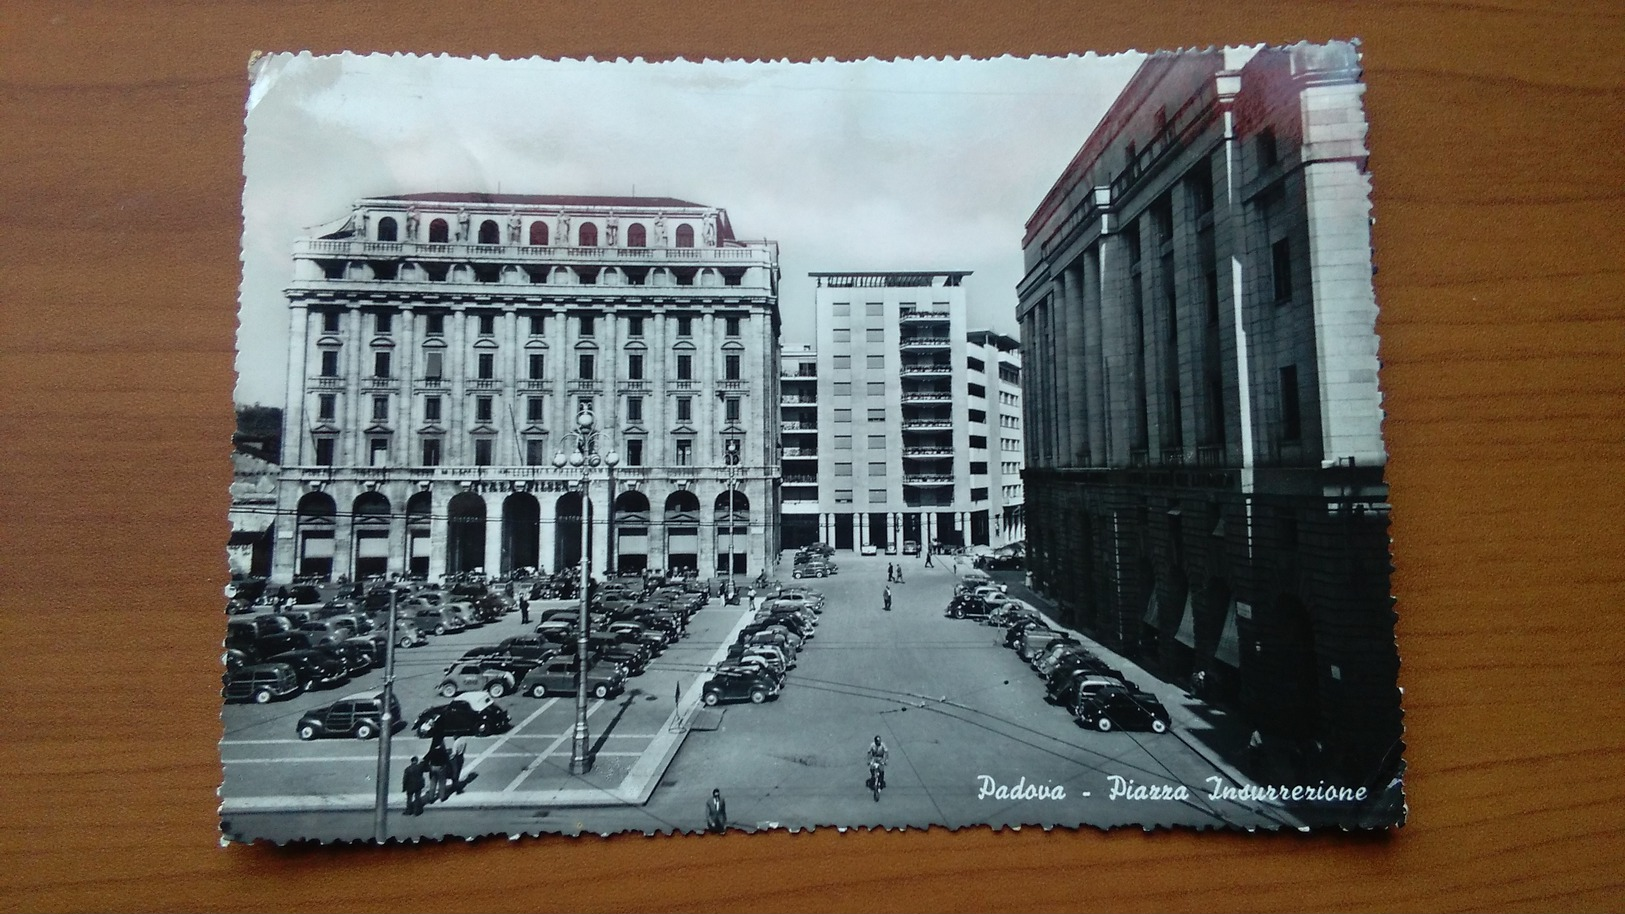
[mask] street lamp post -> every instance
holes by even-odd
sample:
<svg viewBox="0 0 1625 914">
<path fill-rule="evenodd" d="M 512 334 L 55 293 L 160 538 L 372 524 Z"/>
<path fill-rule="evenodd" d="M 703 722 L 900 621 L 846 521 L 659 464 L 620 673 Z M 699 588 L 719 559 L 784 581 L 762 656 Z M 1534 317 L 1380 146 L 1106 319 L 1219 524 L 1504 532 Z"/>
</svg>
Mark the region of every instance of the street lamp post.
<svg viewBox="0 0 1625 914">
<path fill-rule="evenodd" d="M 735 573 L 737 520 L 736 509 L 736 492 L 739 476 L 740 451 L 738 438 L 729 438 L 725 446 L 725 473 L 724 477 L 728 493 L 728 501 L 729 547 L 727 560 L 726 599 L 732 599 L 736 589 L 734 578 Z"/>
<path fill-rule="evenodd" d="M 619 455 L 612 450 L 600 457 L 598 447 L 602 433 L 595 428 L 595 420 L 591 411 L 583 408 L 576 418 L 576 429 L 565 436 L 566 448 L 553 456 L 553 463 L 556 468 L 572 467 L 581 469 L 581 550 L 580 603 L 577 645 L 578 684 L 577 695 L 577 716 L 574 731 L 570 773 L 580 775 L 591 771 L 592 762 L 588 753 L 588 727 L 587 723 L 590 613 L 590 537 L 589 510 L 590 481 L 594 469 L 600 466 L 612 468 L 619 462 Z"/>
</svg>

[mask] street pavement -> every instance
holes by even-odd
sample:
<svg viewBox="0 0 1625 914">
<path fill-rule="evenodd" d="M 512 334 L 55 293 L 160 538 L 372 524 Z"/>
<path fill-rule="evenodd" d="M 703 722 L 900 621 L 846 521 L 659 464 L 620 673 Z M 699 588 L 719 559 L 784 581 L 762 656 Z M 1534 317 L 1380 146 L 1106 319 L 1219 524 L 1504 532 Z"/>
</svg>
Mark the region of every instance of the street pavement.
<svg viewBox="0 0 1625 914">
<path fill-rule="evenodd" d="M 672 691 L 679 682 L 689 694 L 741 621 L 741 609 L 713 602 L 696 616 L 688 637 L 631 684 L 635 691 L 594 708 L 594 740 L 605 734 L 595 772 L 572 784 L 566 770 L 574 702 L 504 698 L 519 725 L 512 736 L 489 739 L 478 750 L 480 778 L 465 797 L 432 807 L 420 818 L 390 817 L 395 836 L 546 833 L 683 832 L 703 828 L 705 802 L 713 788 L 723 791 L 731 826 L 744 829 L 834 826 L 1182 826 L 1296 827 L 1299 823 L 1276 804 L 1211 798 L 1213 785 L 1246 782 L 1203 734 L 1211 718 L 1196 700 L 1103 652 L 1106 659 L 1163 699 L 1175 722 L 1171 733 L 1085 731 L 1064 709 L 1045 703 L 1043 681 L 1002 642 L 1003 629 L 942 616 L 961 569 L 942 555 L 927 569 L 918 557 L 840 555 L 837 576 L 801 582 L 827 595 L 826 610 L 778 699 L 761 705 L 733 704 L 704 716 L 674 705 Z M 253 770 L 256 784 L 277 778 L 257 769 L 287 767 L 304 792 L 369 795 L 373 744 L 337 739 L 318 749 L 292 738 L 292 717 L 232 725 L 233 711 L 274 713 L 284 706 L 228 706 L 227 784 L 233 786 L 234 759 Z M 273 804 L 227 809 L 233 832 L 278 840 L 370 837 L 371 812 L 306 804 L 280 809 Z M 865 749 L 877 733 L 891 749 L 887 788 L 877 802 L 866 787 Z M 887 563 L 901 561 L 906 582 L 892 584 L 894 610 L 882 610 Z M 419 667 L 417 677 L 435 677 L 465 647 L 459 644 Z M 308 752 L 333 752 L 345 765 L 290 762 Z M 640 762 L 647 790 L 641 800 L 623 788 Z M 473 632 L 455 636 L 489 644 L 504 635 Z M 422 749 L 422 741 L 407 738 L 395 756 Z M 785 554 L 779 569 L 787 580 L 792 556 Z M 265 737 L 286 741 L 256 750 Z"/>
</svg>

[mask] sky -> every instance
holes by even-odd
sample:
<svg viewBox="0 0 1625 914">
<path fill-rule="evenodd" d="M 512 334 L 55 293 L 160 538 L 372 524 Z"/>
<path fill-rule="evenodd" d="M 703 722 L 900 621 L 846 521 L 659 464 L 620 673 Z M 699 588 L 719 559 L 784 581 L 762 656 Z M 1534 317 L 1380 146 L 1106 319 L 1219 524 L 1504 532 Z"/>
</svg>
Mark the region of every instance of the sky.
<svg viewBox="0 0 1625 914">
<path fill-rule="evenodd" d="M 1026 221 L 1144 58 L 1140 55 L 793 63 L 498 60 L 475 58 L 287 54 L 264 57 L 256 64 L 246 120 L 243 258 L 236 400 L 243 404 L 284 405 L 289 316 L 283 291 L 291 280 L 293 242 L 346 215 L 361 197 L 430 192 L 665 196 L 725 208 L 738 239 L 771 239 L 780 245 L 782 342 L 787 347 L 813 340 L 813 271 L 968 271 L 969 326 L 1017 335 L 1015 287 L 1023 274 L 1021 244 Z"/>
</svg>

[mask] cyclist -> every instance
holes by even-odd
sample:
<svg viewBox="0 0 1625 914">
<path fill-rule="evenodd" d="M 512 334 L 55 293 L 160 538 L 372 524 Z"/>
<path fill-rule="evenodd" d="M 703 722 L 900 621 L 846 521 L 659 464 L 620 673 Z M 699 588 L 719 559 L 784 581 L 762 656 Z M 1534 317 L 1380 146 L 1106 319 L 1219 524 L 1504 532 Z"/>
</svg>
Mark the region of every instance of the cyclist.
<svg viewBox="0 0 1625 914">
<path fill-rule="evenodd" d="M 884 789 L 885 785 L 884 771 L 889 757 L 888 749 L 883 742 L 881 736 L 876 735 L 872 744 L 868 747 L 867 754 L 870 765 L 874 773 L 876 784 L 876 789 Z"/>
</svg>

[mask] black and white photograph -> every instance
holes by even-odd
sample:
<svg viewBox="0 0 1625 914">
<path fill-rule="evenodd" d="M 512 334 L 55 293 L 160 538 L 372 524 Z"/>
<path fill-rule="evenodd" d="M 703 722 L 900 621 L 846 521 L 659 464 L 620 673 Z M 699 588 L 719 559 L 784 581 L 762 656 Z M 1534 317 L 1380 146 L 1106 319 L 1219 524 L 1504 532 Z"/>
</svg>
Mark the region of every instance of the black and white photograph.
<svg viewBox="0 0 1625 914">
<path fill-rule="evenodd" d="M 899 828 L 1390 829 L 1405 823 L 1404 749 L 1371 234 L 1374 211 L 1359 43 L 1336 42 L 1060 57 L 784 61 L 568 60 L 272 53 L 251 63 L 245 127 L 242 258 L 222 687 L 220 830 L 225 842 L 406 841 L 503 835 L 682 834 L 724 841 L 764 830 Z"/>
</svg>

